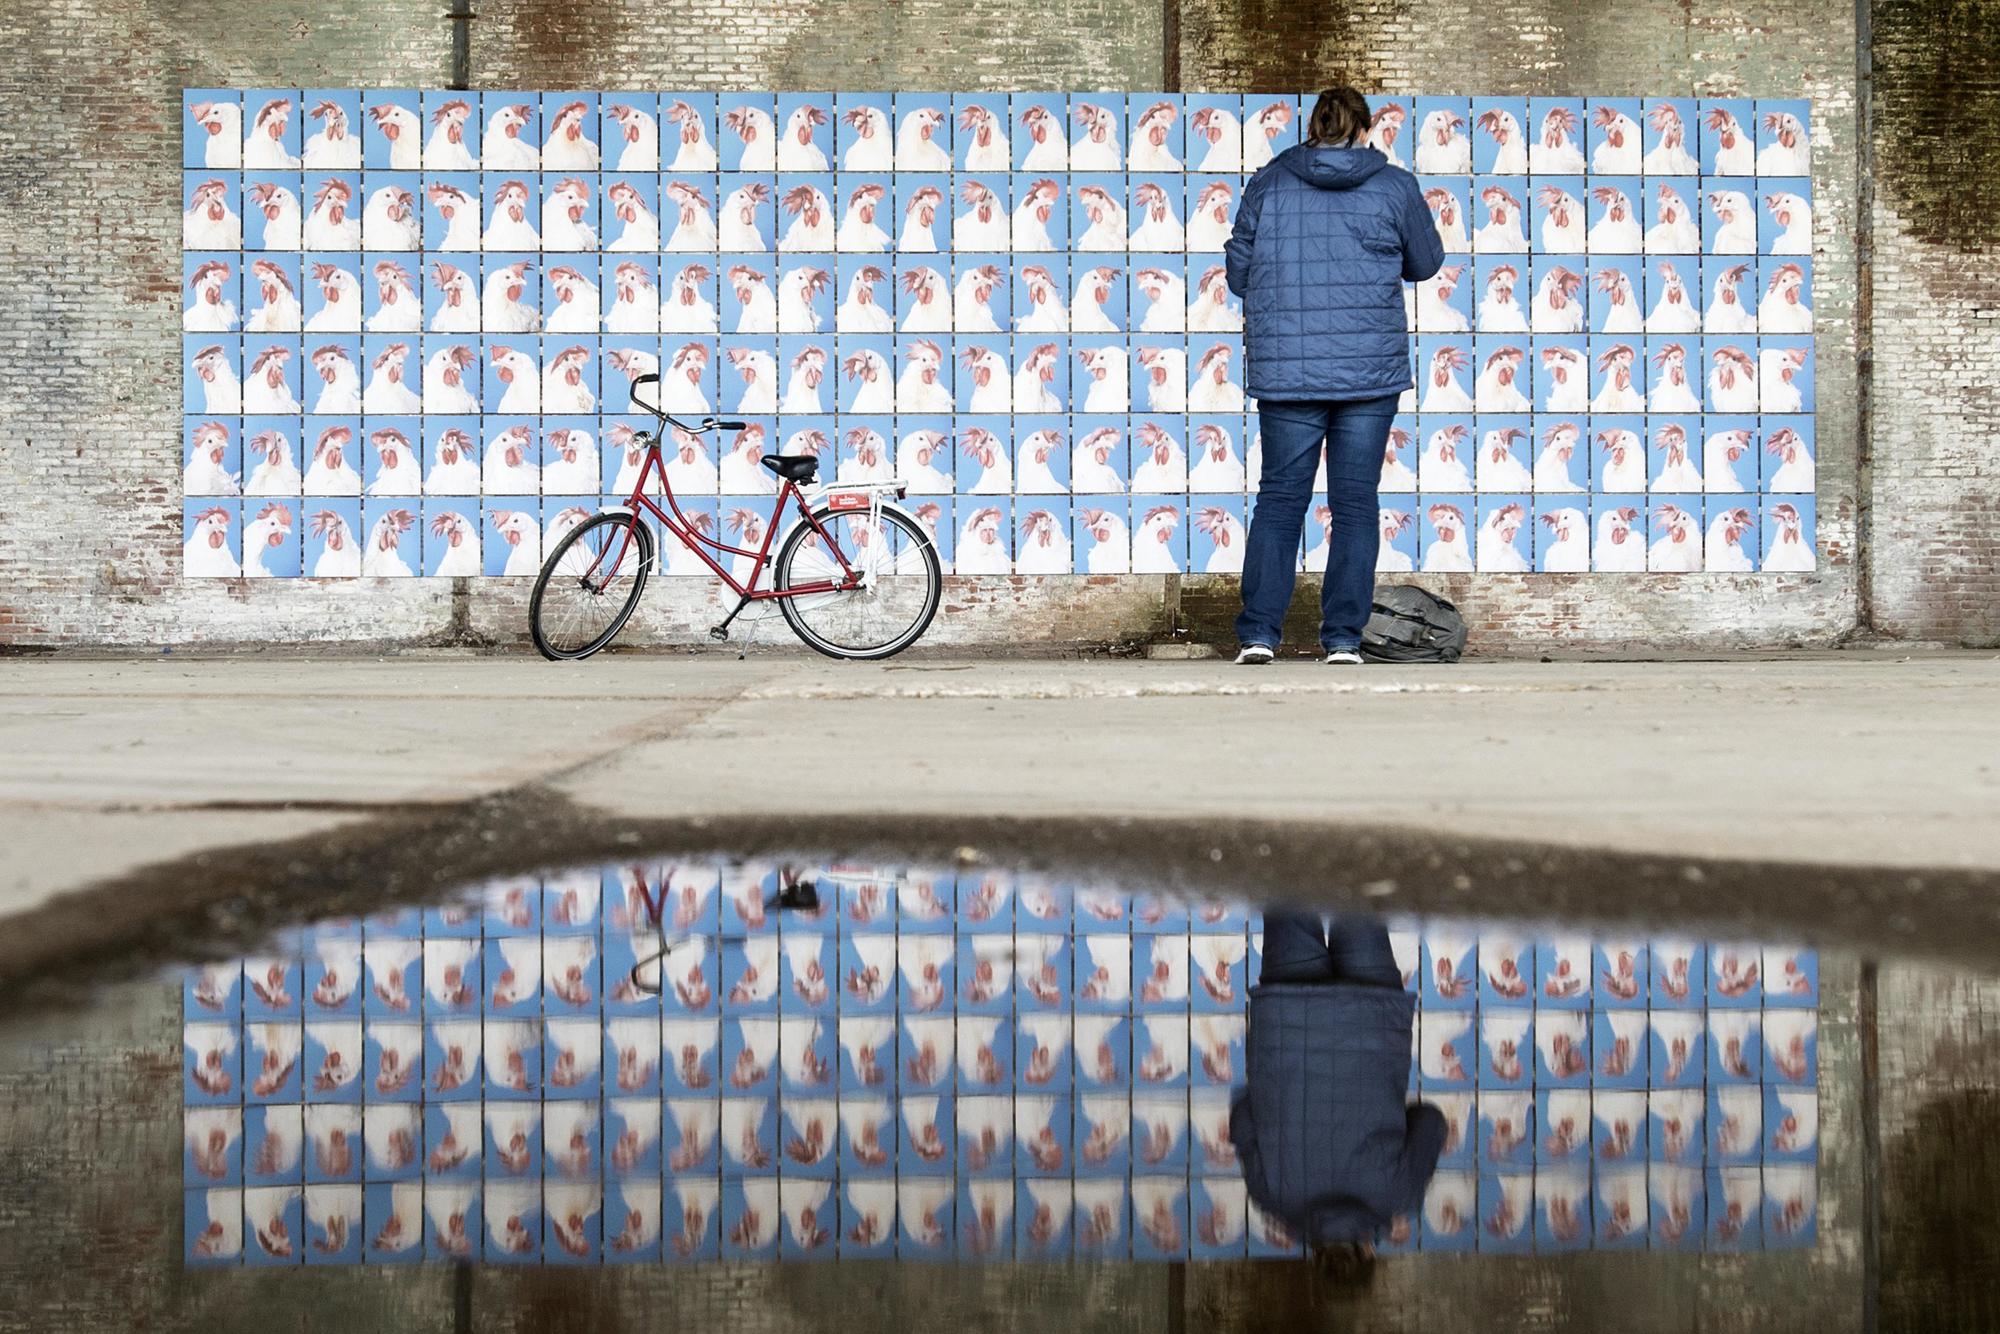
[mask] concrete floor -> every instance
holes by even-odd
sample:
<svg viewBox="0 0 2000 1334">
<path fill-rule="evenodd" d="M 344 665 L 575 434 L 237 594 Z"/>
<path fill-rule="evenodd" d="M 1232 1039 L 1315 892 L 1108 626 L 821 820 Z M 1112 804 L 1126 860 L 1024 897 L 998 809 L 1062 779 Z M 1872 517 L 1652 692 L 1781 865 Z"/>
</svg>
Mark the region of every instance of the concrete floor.
<svg viewBox="0 0 2000 1334">
<path fill-rule="evenodd" d="M 1262 1329 L 1280 1307 L 1332 1328 L 1457 1327 L 1510 1310 L 1538 1328 L 1737 1328 L 1980 1328 L 2000 1300 L 1990 1241 L 2000 1062 L 2000 932 L 2000 662 L 1991 655 L 1826 655 L 1668 663 L 1498 663 L 1342 672 L 1299 661 L 1253 673 L 1213 662 L 937 660 L 857 668 L 786 656 L 619 656 L 564 669 L 531 660 L 447 655 L 311 658 L 275 654 L 211 659 L 13 660 L 0 675 L 0 838 L 0 997 L 31 1004 L 155 960 L 229 951 L 272 921 L 322 916 L 546 861 L 587 862 L 642 846 L 957 853 L 1199 886 L 1593 922 L 1633 917 L 1823 943 L 1821 1244 L 1809 1253 L 1676 1269 L 1659 1257 L 1606 1256 L 1398 1270 L 1363 1308 L 1328 1308 L 1303 1271 L 1171 1273 L 1137 1266 L 1068 1275 L 842 1270 L 795 1294 L 796 1275 L 715 1270 L 701 1289 L 668 1272 L 482 1278 L 481 1309 L 629 1311 L 776 1313 L 803 1329 L 853 1298 L 1007 1312 L 1027 1297 L 1174 1326 Z M 1 1102 L 36 1143 L 22 1198 L 83 1190 L 78 1226 L 126 1208 L 131 1142 L 165 1162 L 177 1150 L 166 1059 L 178 1036 L 171 995 L 97 1054 L 43 1009 L 0 1024 Z M 43 1263 L 48 1300 L 75 1311 L 106 1295 L 117 1309 L 202 1314 L 218 1328 L 261 1319 L 296 1290 L 158 1281 L 151 1269 L 79 1287 Z M 362 1323 L 441 1318 L 453 1296 L 436 1270 L 391 1285 L 359 1271 L 322 1280 L 311 1301 Z"/>
<path fill-rule="evenodd" d="M 1812 922 L 1815 886 L 1856 885 L 1844 904 L 1856 926 L 1990 944 L 2000 853 L 2000 666 L 1994 654 L 1832 654 L 1639 663 L 1517 661 L 1341 670 L 1302 660 L 1253 671 L 1213 661 L 935 659 L 849 666 L 790 654 L 612 655 L 579 665 L 441 653 L 384 657 L 266 655 L 10 661 L 0 678 L 0 831 L 0 916 L 25 914 L 0 953 L 65 925 L 108 929 L 77 890 L 117 886 L 120 922 L 240 894 L 245 874 L 274 894 L 287 873 L 360 845 L 405 845 L 412 820 L 463 829 L 475 805 L 487 813 L 467 858 L 431 838 L 437 874 L 629 844 L 635 838 L 708 831 L 717 843 L 949 853 L 968 840 L 996 858 L 1089 861 L 1090 868 L 1288 893 L 1344 879 L 1417 906 L 1463 910 L 1476 884 L 1480 906 L 1618 916 L 1646 881 L 1660 908 L 1729 917 L 1765 883 L 1792 885 L 1790 916 Z M 1875 884 L 1922 897 L 1922 915 L 1879 901 Z"/>
</svg>

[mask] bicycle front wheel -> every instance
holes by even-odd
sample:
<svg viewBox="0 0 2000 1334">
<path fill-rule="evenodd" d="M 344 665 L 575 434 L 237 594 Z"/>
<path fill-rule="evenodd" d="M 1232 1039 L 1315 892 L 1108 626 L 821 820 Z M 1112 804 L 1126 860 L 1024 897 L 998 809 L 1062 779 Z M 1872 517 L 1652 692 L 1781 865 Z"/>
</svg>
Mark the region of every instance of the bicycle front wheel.
<svg viewBox="0 0 2000 1334">
<path fill-rule="evenodd" d="M 864 512 L 837 512 L 824 506 L 814 511 L 814 520 L 838 542 L 850 568 L 863 576 L 860 587 L 842 591 L 806 593 L 780 598 L 781 614 L 802 641 L 820 653 L 840 659 L 869 660 L 889 657 L 912 645 L 926 631 L 941 602 L 943 572 L 934 542 L 918 523 L 895 510 L 882 511 L 879 526 Z M 810 524 L 801 523 L 788 536 L 775 560 L 773 588 L 778 592 L 844 578 L 842 567 Z"/>
<path fill-rule="evenodd" d="M 654 561 L 654 541 L 650 529 L 631 513 L 605 512 L 593 516 L 562 538 L 545 561 L 532 592 L 529 611 L 531 633 L 538 652 L 550 660 L 574 660 L 588 657 L 608 645 L 626 624 L 638 604 Z"/>
</svg>

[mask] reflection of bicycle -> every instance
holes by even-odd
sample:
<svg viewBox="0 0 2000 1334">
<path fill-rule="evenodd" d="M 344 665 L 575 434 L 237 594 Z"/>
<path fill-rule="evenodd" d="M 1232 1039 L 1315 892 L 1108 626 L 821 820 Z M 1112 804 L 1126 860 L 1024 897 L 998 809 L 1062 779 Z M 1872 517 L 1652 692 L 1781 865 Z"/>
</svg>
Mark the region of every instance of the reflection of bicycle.
<svg viewBox="0 0 2000 1334">
<path fill-rule="evenodd" d="M 656 936 L 653 951 L 630 966 L 628 976 L 632 989 L 644 995 L 661 995 L 664 990 L 664 964 L 674 951 L 687 943 L 691 936 L 684 932 L 669 936 L 666 922 L 666 911 L 672 891 L 671 876 L 660 885 L 657 896 L 640 880 L 638 890 L 644 917 Z M 775 895 L 764 902 L 764 908 L 778 912 L 793 911 L 816 912 L 821 906 L 816 882 L 802 878 L 796 867 L 779 867 L 779 886 Z M 636 943 L 638 929 L 635 923 L 634 938 Z"/>
<path fill-rule="evenodd" d="M 666 534 L 709 567 L 738 598 L 735 608 L 708 633 L 715 640 L 726 639 L 729 625 L 751 602 L 776 601 L 790 628 L 811 648 L 838 659 L 880 659 L 904 650 L 923 635 L 941 603 L 942 567 L 934 542 L 922 524 L 896 501 L 904 494 L 900 482 L 817 484 L 814 456 L 764 455 L 761 463 L 783 482 L 760 548 L 736 547 L 705 535 L 681 512 L 665 470 L 660 437 L 668 429 L 691 437 L 715 429 L 744 429 L 746 423 L 708 418 L 691 427 L 638 397 L 639 388 L 660 383 L 657 373 L 633 381 L 633 402 L 659 419 L 660 432 L 641 432 L 634 441 L 646 454 L 628 502 L 606 508 L 563 535 L 546 557 L 533 591 L 528 612 L 534 644 L 549 659 L 582 659 L 608 646 L 632 616 L 657 561 L 656 538 L 643 514 L 650 514 Z M 779 536 L 786 504 L 795 504 L 800 516 Z M 649 478 L 657 474 L 665 509 L 647 494 Z M 732 556 L 747 579 L 721 564 L 716 555 Z M 768 567 L 769 586 L 759 586 Z"/>
</svg>

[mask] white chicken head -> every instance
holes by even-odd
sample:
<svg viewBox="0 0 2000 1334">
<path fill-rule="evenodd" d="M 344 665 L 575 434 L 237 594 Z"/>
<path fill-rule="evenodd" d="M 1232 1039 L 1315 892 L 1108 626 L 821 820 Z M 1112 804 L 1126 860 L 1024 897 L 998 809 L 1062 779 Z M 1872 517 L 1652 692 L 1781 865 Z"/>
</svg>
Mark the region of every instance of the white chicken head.
<svg viewBox="0 0 2000 1334">
<path fill-rule="evenodd" d="M 312 514 L 308 530 L 313 536 L 323 539 L 326 547 L 331 551 L 342 551 L 352 540 L 351 532 L 344 518 L 336 511 L 323 509 Z"/>
<path fill-rule="evenodd" d="M 811 146 L 817 128 L 828 124 L 830 119 L 827 111 L 821 106 L 808 103 L 795 108 L 787 119 L 785 134 L 802 146 Z"/>
<path fill-rule="evenodd" d="M 1490 224 L 1497 226 L 1508 226 L 1517 221 L 1521 212 L 1521 202 L 1503 187 L 1489 185 L 1480 191 L 1481 204 L 1486 208 Z"/>
<path fill-rule="evenodd" d="M 1465 529 L 1464 513 L 1458 505 L 1445 503 L 1433 503 L 1426 511 L 1427 517 L 1439 541 L 1446 543 L 1456 542 L 1460 539 Z"/>
<path fill-rule="evenodd" d="M 1766 443 L 1766 451 L 1786 463 L 1798 462 L 1804 452 L 1803 440 L 1794 429 L 1788 426 L 1779 428 L 1772 433 Z"/>
<path fill-rule="evenodd" d="M 438 437 L 434 448 L 439 465 L 450 467 L 456 466 L 463 461 L 470 461 L 475 453 L 473 441 L 468 432 L 456 427 L 445 429 Z"/>
<path fill-rule="evenodd" d="M 1466 125 L 1465 118 L 1447 109 L 1434 109 L 1425 116 L 1419 132 L 1423 139 L 1440 147 L 1448 146 L 1454 138 Z"/>
<path fill-rule="evenodd" d="M 999 455 L 997 440 L 991 431 L 977 426 L 969 426 L 962 429 L 960 436 L 960 453 L 989 469 L 997 462 Z"/>
<path fill-rule="evenodd" d="M 1639 448 L 1639 439 L 1630 429 L 1612 428 L 1599 431 L 1597 437 L 1601 451 L 1609 457 L 1613 466 L 1624 467 Z"/>
<path fill-rule="evenodd" d="M 1762 126 L 1785 148 L 1795 150 L 1808 140 L 1806 126 L 1794 114 L 1783 112 L 1769 112 L 1762 117 Z"/>
<path fill-rule="evenodd" d="M 656 289 L 652 275 L 642 266 L 630 260 L 618 263 L 614 270 L 614 288 L 617 301 L 630 303 L 638 301 Z M 694 305 L 702 296 L 702 289 L 713 274 L 707 267 L 699 264 L 690 264 L 683 267 L 675 280 L 675 296 L 682 305 Z"/>
<path fill-rule="evenodd" d="M 1655 532 L 1664 534 L 1677 544 L 1689 542 L 1695 537 L 1695 520 L 1685 509 L 1670 503 L 1657 505 L 1654 511 Z"/>
<path fill-rule="evenodd" d="M 1637 124 L 1628 116 L 1611 104 L 1599 103 L 1594 109 L 1592 119 L 1593 125 L 1604 131 L 1604 141 L 1614 149 L 1623 149 L 1629 141 L 1636 141 L 1639 133 Z"/>
<path fill-rule="evenodd" d="M 393 470 L 401 466 L 402 461 L 411 455 L 410 445 L 407 437 L 398 429 L 385 427 L 372 431 L 369 436 L 369 442 L 375 449 L 385 470 Z"/>
<path fill-rule="evenodd" d="M 799 184 L 786 191 L 780 202 L 785 212 L 801 220 L 804 226 L 816 229 L 822 225 L 830 211 L 830 206 L 824 194 L 811 184 Z"/>
<path fill-rule="evenodd" d="M 1080 101 L 1072 107 L 1072 116 L 1089 142 L 1101 144 L 1114 139 L 1116 135 L 1116 117 L 1106 108 L 1092 103 Z"/>
<path fill-rule="evenodd" d="M 433 537 L 443 538 L 451 548 L 456 549 L 474 536 L 473 524 L 464 515 L 448 509 L 434 516 L 430 525 L 430 532 Z"/>
<path fill-rule="evenodd" d="M 1204 506 L 1199 511 L 1194 523 L 1195 529 L 1207 537 L 1218 547 L 1227 548 L 1242 540 L 1243 532 L 1242 522 L 1226 508 L 1219 506 Z"/>
<path fill-rule="evenodd" d="M 351 377 L 355 374 L 354 366 L 345 349 L 329 343 L 314 350 L 309 359 L 324 383 L 333 384 L 339 379 Z"/>
<path fill-rule="evenodd" d="M 1540 129 L 1540 141 L 1543 146 L 1551 149 L 1558 148 L 1573 140 L 1579 128 L 1579 119 L 1572 107 L 1565 105 L 1558 105 L 1549 109 L 1544 115 Z"/>
<path fill-rule="evenodd" d="M 433 181 L 426 186 L 426 197 L 444 220 L 449 223 L 462 213 L 472 212 L 472 201 L 463 191 L 448 183 Z"/>
<path fill-rule="evenodd" d="M 914 372 L 925 385 L 936 384 L 937 376 L 943 365 L 943 353 L 939 344 L 929 339 L 917 339 L 906 346 L 904 352 L 906 372 Z"/>
<path fill-rule="evenodd" d="M 331 426 L 322 431 L 315 446 L 312 462 L 315 466 L 337 471 L 343 467 L 346 448 L 353 440 L 353 431 L 345 426 Z"/>
<path fill-rule="evenodd" d="M 233 136 L 240 122 L 240 112 L 233 102 L 229 103 L 205 100 L 188 104 L 188 109 L 196 124 L 210 137 L 220 137 L 227 133 Z"/>
<path fill-rule="evenodd" d="M 1225 226 L 1229 223 L 1235 195 L 1234 187 L 1225 181 L 1213 180 L 1205 184 L 1197 194 L 1190 216 L 1208 219 L 1212 223 Z"/>
<path fill-rule="evenodd" d="M 1566 543 L 1581 540 L 1585 531 L 1583 511 L 1572 507 L 1564 507 L 1559 509 L 1543 513 L 1540 517 L 1541 523 L 1548 529 L 1553 540 L 1558 543 Z"/>
<path fill-rule="evenodd" d="M 1544 185 L 1537 192 L 1537 204 L 1548 216 L 1550 223 L 1557 228 L 1567 228 L 1573 225 L 1580 203 L 1573 195 L 1558 186 Z"/>
<path fill-rule="evenodd" d="M 1620 189 L 1607 185 L 1598 185 L 1591 189 L 1592 198 L 1604 209 L 1605 220 L 1616 222 L 1626 222 L 1632 218 L 1632 209 L 1629 197 Z"/>
<path fill-rule="evenodd" d="M 1459 201 L 1454 191 L 1441 187 L 1428 187 L 1423 192 L 1423 197 L 1433 216 L 1435 224 L 1442 228 L 1450 228 L 1457 225 L 1459 218 Z"/>
<path fill-rule="evenodd" d="M 1518 141 L 1521 133 L 1519 123 L 1512 113 L 1503 108 L 1494 107 L 1482 112 L 1476 119 L 1476 126 L 1491 136 L 1497 145 L 1504 146 Z"/>
</svg>

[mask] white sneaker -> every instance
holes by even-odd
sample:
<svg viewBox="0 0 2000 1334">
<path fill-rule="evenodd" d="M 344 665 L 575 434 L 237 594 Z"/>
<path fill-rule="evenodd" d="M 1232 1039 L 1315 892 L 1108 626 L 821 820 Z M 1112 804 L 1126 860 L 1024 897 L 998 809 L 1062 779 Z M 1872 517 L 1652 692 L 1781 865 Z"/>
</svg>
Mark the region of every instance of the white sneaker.
<svg viewBox="0 0 2000 1334">
<path fill-rule="evenodd" d="M 1266 645 L 1253 643 L 1243 646 L 1235 660 L 1236 665 L 1266 665 L 1272 662 L 1275 656 L 1274 650 Z"/>
<path fill-rule="evenodd" d="M 1364 663 L 1362 656 L 1356 650 L 1338 650 L 1328 654 L 1324 660 L 1328 664 L 1353 665 L 1360 665 Z"/>
</svg>

